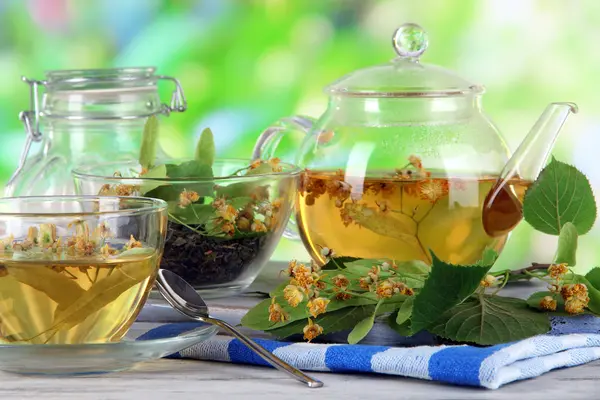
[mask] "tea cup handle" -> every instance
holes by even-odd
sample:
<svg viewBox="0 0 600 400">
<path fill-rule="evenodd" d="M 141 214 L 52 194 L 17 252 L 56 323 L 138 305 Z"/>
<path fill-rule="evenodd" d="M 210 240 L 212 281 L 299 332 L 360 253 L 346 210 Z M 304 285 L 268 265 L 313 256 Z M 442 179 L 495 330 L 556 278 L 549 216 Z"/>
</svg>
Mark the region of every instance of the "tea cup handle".
<svg viewBox="0 0 600 400">
<path fill-rule="evenodd" d="M 270 126 L 261 133 L 257 141 L 253 150 L 252 159 L 268 159 L 276 156 L 276 151 L 281 139 L 285 135 L 301 135 L 302 139 L 311 132 L 316 120 L 311 117 L 299 116 L 286 117 L 279 120 Z M 292 240 L 299 240 L 300 238 L 294 217 L 291 217 L 282 236 Z"/>
</svg>

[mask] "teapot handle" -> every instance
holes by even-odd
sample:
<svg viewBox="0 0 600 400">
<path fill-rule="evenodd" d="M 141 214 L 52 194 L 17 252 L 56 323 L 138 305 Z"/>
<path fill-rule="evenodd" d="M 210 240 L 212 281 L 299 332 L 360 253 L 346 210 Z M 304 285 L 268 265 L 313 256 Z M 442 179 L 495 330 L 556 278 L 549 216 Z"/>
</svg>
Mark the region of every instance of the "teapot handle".
<svg viewBox="0 0 600 400">
<path fill-rule="evenodd" d="M 252 155 L 252 160 L 261 159 L 268 159 L 274 157 L 278 146 L 283 136 L 291 134 L 304 136 L 309 135 L 316 120 L 310 117 L 297 115 L 295 116 L 282 118 L 270 126 L 261 133 L 254 147 Z M 300 240 L 298 232 L 297 224 L 293 216 L 291 216 L 282 237 L 293 240 Z"/>
<path fill-rule="evenodd" d="M 297 115 L 296 116 L 286 117 L 282 118 L 270 126 L 261 133 L 254 147 L 252 155 L 252 159 L 268 159 L 274 157 L 280 141 L 284 135 L 294 134 L 302 136 L 302 139 L 310 133 L 316 121 L 314 118 Z"/>
</svg>

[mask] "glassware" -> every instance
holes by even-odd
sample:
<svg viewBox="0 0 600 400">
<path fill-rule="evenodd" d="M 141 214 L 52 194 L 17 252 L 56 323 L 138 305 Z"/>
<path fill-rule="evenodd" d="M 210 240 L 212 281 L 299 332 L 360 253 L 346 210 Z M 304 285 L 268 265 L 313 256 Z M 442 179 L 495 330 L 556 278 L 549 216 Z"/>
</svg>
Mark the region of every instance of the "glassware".
<svg viewBox="0 0 600 400">
<path fill-rule="evenodd" d="M 165 248 L 160 267 L 179 274 L 206 298 L 223 297 L 241 292 L 251 284 L 272 254 L 282 234 L 291 213 L 301 170 L 291 165 L 280 163 L 281 171 L 249 175 L 238 175 L 239 171 L 247 169 L 250 164 L 248 160 L 217 159 L 213 166 L 213 178 L 153 178 L 140 176 L 141 169 L 137 161 L 80 166 L 73 171 L 76 191 L 80 194 L 127 193 L 135 196 L 144 192 L 146 196 L 163 198 L 169 202 L 169 223 Z M 200 193 L 193 205 L 182 205 L 181 194 Z M 187 160 L 161 160 L 154 165 L 179 165 Z"/>
<path fill-rule="evenodd" d="M 182 88 L 176 79 L 155 74 L 154 67 L 134 68 L 48 71 L 43 81 L 23 79 L 30 87 L 31 105 L 30 110 L 22 112 L 20 117 L 24 124 L 27 137 L 18 167 L 5 188 L 5 196 L 73 194 L 73 184 L 70 172 L 73 166 L 83 161 L 94 162 L 134 159 L 138 157 L 144 125 L 149 116 L 186 111 L 187 105 Z M 162 80 L 172 81 L 175 87 L 170 105 L 162 103 L 158 93 L 158 83 Z M 30 153 L 32 145 L 39 142 L 39 151 L 34 155 Z M 43 97 L 39 92 L 44 89 Z"/>
<path fill-rule="evenodd" d="M 418 259 L 430 263 L 432 250 L 442 260 L 462 264 L 476 263 L 486 246 L 501 251 L 510 231 L 521 219 L 520 202 L 527 186 L 536 177 L 546 160 L 567 114 L 578 111 L 572 103 L 552 103 L 540 118 L 513 158 L 497 128 L 485 114 L 481 105 L 484 88 L 438 66 L 423 64 L 420 60 L 429 43 L 426 32 L 417 24 L 404 24 L 394 33 L 392 43 L 398 56 L 387 63 L 354 71 L 328 86 L 329 106 L 317 120 L 301 116 L 283 118 L 261 134 L 254 149 L 253 159 L 277 157 L 277 145 L 289 135 L 303 135 L 304 139 L 296 155 L 295 163 L 305 170 L 296 201 L 296 220 L 301 238 L 313 258 L 323 264 L 329 249 L 340 255 L 367 258 L 385 258 L 403 261 Z M 510 192 L 510 210 L 501 209 L 507 204 L 505 192 Z M 498 217 L 511 219 L 506 225 L 498 224 Z"/>
<path fill-rule="evenodd" d="M 130 197 L 74 196 L 43 196 L 0 199 L 0 318 L 2 322 L 0 341 L 8 345 L 38 345 L 118 342 L 126 333 L 140 311 L 154 282 L 164 245 L 167 220 L 167 204 L 161 200 Z"/>
<path fill-rule="evenodd" d="M 97 374 L 127 370 L 142 362 L 161 359 L 209 339 L 217 333 L 219 327 L 195 322 L 179 322 L 175 328 L 171 322 L 150 324 L 135 322 L 121 341 L 108 343 L 80 344 L 63 345 L 59 344 L 37 344 L 24 346 L 6 345 L 0 344 L 0 370 L 19 374 L 68 375 Z M 148 331 L 150 325 L 153 329 Z"/>
</svg>

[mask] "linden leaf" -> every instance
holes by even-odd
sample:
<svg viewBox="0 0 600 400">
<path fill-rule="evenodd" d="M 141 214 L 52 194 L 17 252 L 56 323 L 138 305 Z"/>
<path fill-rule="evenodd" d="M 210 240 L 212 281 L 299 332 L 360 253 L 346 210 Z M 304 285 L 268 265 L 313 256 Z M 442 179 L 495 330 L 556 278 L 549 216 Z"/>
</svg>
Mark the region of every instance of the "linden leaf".
<svg viewBox="0 0 600 400">
<path fill-rule="evenodd" d="M 416 223 L 409 217 L 403 214 L 398 214 L 392 215 L 380 212 L 374 208 L 371 208 L 361 204 L 351 202 L 344 204 L 344 208 L 355 223 L 380 235 L 397 239 L 418 248 L 419 244 L 416 237 Z"/>
<path fill-rule="evenodd" d="M 428 330 L 431 333 L 453 341 L 474 343 L 481 345 L 492 345 L 519 340 L 533 336 L 546 333 L 550 330 L 550 323 L 547 315 L 531 309 L 525 300 L 515 298 L 496 296 L 473 296 L 462 303 L 446 311 Z"/>
<path fill-rule="evenodd" d="M 491 267 L 491 265 L 483 265 L 461 266 L 454 265 L 443 262 L 432 251 L 432 267 L 423 287 L 417 295 L 414 301 L 412 316 L 411 320 L 412 324 L 412 330 L 416 333 L 426 328 L 438 319 L 440 315 L 463 301 L 468 297 L 479 287 L 480 283 Z"/>
<path fill-rule="evenodd" d="M 265 299 L 247 312 L 244 316 L 241 321 L 242 326 L 257 330 L 270 330 L 282 327 L 298 320 L 305 320 L 309 315 L 306 308 L 307 303 L 306 299 L 295 307 L 291 307 L 284 299 L 282 293 L 276 293 L 275 297 L 282 308 L 288 314 L 289 318 L 286 321 L 274 323 L 269 320 L 269 313 L 268 309 L 271 304 L 272 299 Z M 327 314 L 334 311 L 344 308 L 366 305 L 375 305 L 378 301 L 374 294 L 372 298 L 364 297 L 354 297 L 347 300 L 339 300 L 333 297 L 327 307 Z"/>
<path fill-rule="evenodd" d="M 496 261 L 498 257 L 498 253 L 495 249 L 491 248 L 486 248 L 483 253 L 482 256 L 481 260 L 477 262 L 477 265 L 482 266 L 492 266 Z"/>
<path fill-rule="evenodd" d="M 559 161 L 553 158 L 549 165 L 544 168 L 537 179 L 527 191 L 524 198 L 523 213 L 525 220 L 535 229 L 544 233 L 555 235 L 559 235 L 564 224 L 570 222 L 575 226 L 579 235 L 586 234 L 594 224 L 597 212 L 594 194 L 586 176 L 574 167 Z"/>
<path fill-rule="evenodd" d="M 374 324 L 375 317 L 379 307 L 382 303 L 381 299 L 380 301 L 375 307 L 373 314 L 365 318 L 356 324 L 352 330 L 349 334 L 346 341 L 350 344 L 356 344 L 366 337 L 371 330 Z"/>
<path fill-rule="evenodd" d="M 600 267 L 596 267 L 592 269 L 585 275 L 585 277 L 591 285 L 595 288 L 600 290 Z"/>
<path fill-rule="evenodd" d="M 415 296 L 410 296 L 404 301 L 396 314 L 396 318 L 395 320 L 396 324 L 401 325 L 410 319 L 412 313 Z"/>
<path fill-rule="evenodd" d="M 198 163 L 206 165 L 212 167 L 215 157 L 216 152 L 213 134 L 210 128 L 205 128 L 202 132 L 196 148 L 195 155 L 195 159 Z"/>
<path fill-rule="evenodd" d="M 375 310 L 375 305 L 364 305 L 362 306 L 349 307 L 326 313 L 317 317 L 314 322 L 322 327 L 324 334 L 332 333 L 352 329 L 356 324 L 374 314 Z M 268 332 L 278 338 L 286 338 L 296 334 L 302 334 L 304 327 L 307 323 L 306 319 L 297 321 L 277 329 L 269 330 Z"/>
<path fill-rule="evenodd" d="M 568 222 L 563 225 L 559 235 L 557 252 L 555 257 L 554 264 L 566 263 L 570 266 L 576 266 L 576 254 L 578 242 L 578 237 L 577 228 L 570 222 Z"/>
<path fill-rule="evenodd" d="M 59 305 L 57 307 L 65 307 L 77 301 L 85 291 L 73 280 L 68 276 L 48 268 L 42 267 L 34 264 L 30 265 L 23 263 L 16 265 L 4 265 L 8 272 L 8 275 L 11 276 L 19 282 L 39 291 L 43 293 Z"/>
<path fill-rule="evenodd" d="M 156 262 L 153 260 L 143 260 L 145 261 L 125 264 L 116 267 L 112 273 L 94 284 L 91 288 L 83 293 L 77 300 L 70 304 L 62 304 L 55 310 L 54 319 L 54 329 L 68 329 L 87 319 L 92 314 L 100 310 L 114 301 L 129 289 L 145 280 L 149 279 L 156 267 Z"/>
<path fill-rule="evenodd" d="M 149 169 L 151 168 L 156 157 L 159 125 L 158 116 L 152 115 L 147 120 L 144 126 L 139 158 L 140 165 L 144 168 Z"/>
<path fill-rule="evenodd" d="M 193 204 L 189 205 L 184 208 L 179 207 L 178 203 L 173 202 L 169 204 L 169 214 L 178 220 L 188 225 L 200 225 L 205 224 L 209 220 L 216 217 L 215 208 L 210 204 Z"/>
<path fill-rule="evenodd" d="M 212 196 L 214 192 L 213 189 L 214 184 L 212 168 L 210 166 L 198 163 L 195 159 L 178 164 L 165 164 L 166 176 L 175 180 L 168 184 L 156 187 L 145 193 L 146 197 L 158 198 L 167 201 L 178 201 L 180 193 L 185 189 L 188 191 L 194 191 L 201 196 Z M 176 179 L 186 180 L 187 177 L 193 183 L 177 183 Z"/>
<path fill-rule="evenodd" d="M 158 180 L 155 181 L 150 179 L 165 179 L 167 176 L 166 171 L 166 167 L 163 163 L 150 169 L 143 176 L 144 180 L 140 186 L 140 193 L 143 195 L 148 192 L 160 186 L 165 184 L 165 182 Z"/>
</svg>

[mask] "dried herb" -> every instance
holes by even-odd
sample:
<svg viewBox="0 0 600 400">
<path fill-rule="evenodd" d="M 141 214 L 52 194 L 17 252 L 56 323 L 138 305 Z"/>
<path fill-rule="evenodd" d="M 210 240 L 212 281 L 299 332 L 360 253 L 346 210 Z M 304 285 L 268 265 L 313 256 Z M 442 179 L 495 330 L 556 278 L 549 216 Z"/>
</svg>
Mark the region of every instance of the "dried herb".
<svg viewBox="0 0 600 400">
<path fill-rule="evenodd" d="M 76 302 L 82 295 L 85 291 L 67 275 L 61 274 L 49 268 L 36 265 L 19 264 L 21 265 L 15 265 L 5 266 L 9 276 L 11 276 L 20 282 L 46 294 L 50 298 L 58 304 L 58 307 L 65 307 Z"/>
<path fill-rule="evenodd" d="M 96 283 L 78 299 L 73 303 L 65 307 L 61 305 L 55 310 L 53 329 L 68 329 L 80 323 L 94 313 L 100 310 L 117 299 L 121 295 L 130 288 L 148 279 L 152 276 L 153 263 L 139 264 L 117 265 L 112 273 Z M 141 251 L 134 251 L 135 255 L 145 254 L 152 255 L 153 249 L 138 249 Z M 146 264 L 146 268 L 142 267 Z"/>
<path fill-rule="evenodd" d="M 289 206 L 283 207 L 282 199 L 273 199 L 272 178 L 259 176 L 243 181 L 243 177 L 282 171 L 278 158 L 267 161 L 258 160 L 230 174 L 230 178 L 240 177 L 239 181 L 231 178 L 222 185 L 215 184 L 213 168 L 216 150 L 212 131 L 208 128 L 203 130 L 196 147 L 194 159 L 178 163 L 163 164 L 154 159 L 156 142 L 153 138 L 156 133 L 155 121 L 148 120 L 144 133 L 144 139 L 140 155 L 140 171 L 132 175 L 143 179 L 141 186 L 115 185 L 103 187 L 101 194 L 122 192 L 128 194 L 162 199 L 168 203 L 169 219 L 165 251 L 161 261 L 162 268 L 172 269 L 197 286 L 229 282 L 241 276 L 247 268 L 257 262 L 273 231 L 285 223 L 283 213 Z"/>
</svg>

